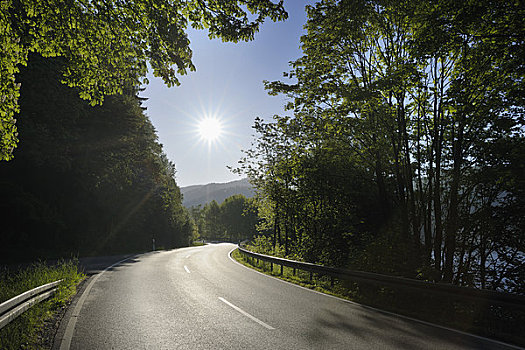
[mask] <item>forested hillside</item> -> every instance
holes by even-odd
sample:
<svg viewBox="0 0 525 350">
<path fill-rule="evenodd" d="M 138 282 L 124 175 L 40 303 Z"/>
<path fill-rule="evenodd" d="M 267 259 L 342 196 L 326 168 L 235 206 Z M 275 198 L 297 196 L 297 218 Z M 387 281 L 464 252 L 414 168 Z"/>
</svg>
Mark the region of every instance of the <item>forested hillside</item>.
<svg viewBox="0 0 525 350">
<path fill-rule="evenodd" d="M 257 120 L 255 126 L 258 136 L 253 147 L 241 161 L 238 171 L 248 175 L 260 192 L 259 210 L 272 230 L 273 245 L 283 247 L 286 253 L 308 261 L 478 287 L 525 293 L 525 102 L 525 35 L 523 6 L 513 1 L 344 1 L 323 0 L 308 8 L 307 34 L 302 38 L 303 57 L 291 63 L 290 82 L 266 82 L 269 93 L 288 95 L 290 116 L 278 116 L 272 121 Z"/>
<path fill-rule="evenodd" d="M 183 195 L 183 205 L 188 208 L 200 205 L 204 206 L 214 200 L 218 203 L 222 203 L 225 199 L 234 195 L 241 194 L 248 198 L 254 196 L 254 191 L 253 186 L 249 183 L 248 179 L 244 179 L 223 183 L 212 183 L 204 185 L 194 185 L 180 188 Z"/>
<path fill-rule="evenodd" d="M 170 247 L 187 245 L 192 232 L 191 219 L 182 206 L 180 190 L 175 182 L 175 168 L 162 151 L 153 126 L 141 107 L 137 87 L 127 86 L 123 95 L 107 97 L 103 105 L 94 107 L 78 97 L 78 91 L 61 83 L 62 60 L 58 58 L 45 59 L 33 53 L 27 65 L 16 78 L 21 84 L 20 111 L 17 124 L 22 137 L 13 160 L 3 163 L 0 169 L 0 210 L 2 218 L 2 233 L 0 237 L 0 260 L 5 261 L 26 261 L 36 258 L 67 256 L 71 254 L 100 255 L 151 249 L 152 237 L 156 240 L 157 246 Z"/>
</svg>

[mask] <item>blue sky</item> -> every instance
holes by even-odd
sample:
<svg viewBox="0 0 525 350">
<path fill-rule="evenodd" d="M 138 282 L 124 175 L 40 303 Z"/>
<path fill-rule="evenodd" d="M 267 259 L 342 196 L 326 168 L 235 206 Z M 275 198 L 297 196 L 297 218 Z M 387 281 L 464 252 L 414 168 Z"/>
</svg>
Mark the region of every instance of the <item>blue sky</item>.
<svg viewBox="0 0 525 350">
<path fill-rule="evenodd" d="M 219 40 L 209 40 L 205 31 L 189 30 L 189 37 L 193 54 L 193 62 L 198 71 L 180 77 L 181 85 L 177 87 L 167 88 L 160 79 L 149 76 L 150 82 L 141 96 L 149 98 L 146 102 L 147 113 L 156 128 L 160 140 L 169 159 L 175 163 L 177 171 L 176 177 L 178 185 L 182 187 L 190 185 L 214 182 L 225 182 L 241 178 L 228 170 L 226 166 L 235 166 L 242 155 L 241 149 L 248 149 L 252 141 L 254 119 L 258 116 L 268 121 L 274 114 L 285 115 L 283 107 L 286 101 L 283 96 L 269 96 L 264 89 L 263 80 L 282 80 L 282 73 L 289 70 L 288 63 L 300 57 L 300 36 L 304 34 L 303 26 L 306 21 L 304 5 L 313 1 L 295 0 L 287 0 L 284 5 L 290 17 L 284 22 L 266 21 L 252 42 L 224 43 Z M 217 142 L 209 144 L 200 139 L 197 128 L 198 121 L 207 116 L 214 116 L 220 119 L 223 125 L 223 133 Z"/>
</svg>

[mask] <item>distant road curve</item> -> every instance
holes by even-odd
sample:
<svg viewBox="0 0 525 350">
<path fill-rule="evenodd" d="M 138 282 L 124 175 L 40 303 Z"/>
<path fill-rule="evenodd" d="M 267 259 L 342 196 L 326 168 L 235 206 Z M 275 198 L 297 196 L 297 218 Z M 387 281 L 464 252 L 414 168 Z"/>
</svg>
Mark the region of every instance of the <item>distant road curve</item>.
<svg viewBox="0 0 525 350">
<path fill-rule="evenodd" d="M 441 328 L 370 309 L 363 306 L 301 288 L 254 271 L 235 262 L 228 255 L 235 246 L 231 244 L 213 244 L 206 246 L 143 254 L 122 262 L 101 273 L 92 276 L 65 316 L 55 340 L 55 349 L 72 349 L 520 349 L 509 345 Z M 66 324 L 75 324 L 67 340 Z"/>
</svg>

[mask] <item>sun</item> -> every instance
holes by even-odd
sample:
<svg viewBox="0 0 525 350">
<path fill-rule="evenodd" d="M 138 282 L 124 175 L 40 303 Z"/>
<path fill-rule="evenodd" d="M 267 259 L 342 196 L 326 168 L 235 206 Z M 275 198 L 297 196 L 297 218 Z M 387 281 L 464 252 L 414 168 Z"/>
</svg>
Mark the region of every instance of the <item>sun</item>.
<svg viewBox="0 0 525 350">
<path fill-rule="evenodd" d="M 209 142 L 217 141 L 223 133 L 223 126 L 221 122 L 218 118 L 212 117 L 207 117 L 199 121 L 198 126 L 198 131 L 200 136 L 202 140 Z"/>
</svg>

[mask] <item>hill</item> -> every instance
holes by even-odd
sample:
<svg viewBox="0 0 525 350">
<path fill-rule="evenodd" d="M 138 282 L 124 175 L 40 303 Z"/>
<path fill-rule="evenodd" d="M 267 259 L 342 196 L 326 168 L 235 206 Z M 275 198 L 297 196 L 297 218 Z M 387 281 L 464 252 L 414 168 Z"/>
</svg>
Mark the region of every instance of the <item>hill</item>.
<svg viewBox="0 0 525 350">
<path fill-rule="evenodd" d="M 204 185 L 196 185 L 184 187 L 181 187 L 181 192 L 183 195 L 183 205 L 188 208 L 194 206 L 206 204 L 214 200 L 220 204 L 227 198 L 236 194 L 242 194 L 247 197 L 253 197 L 254 193 L 253 186 L 248 181 L 248 179 L 242 179 L 226 183 L 212 183 Z"/>
</svg>

